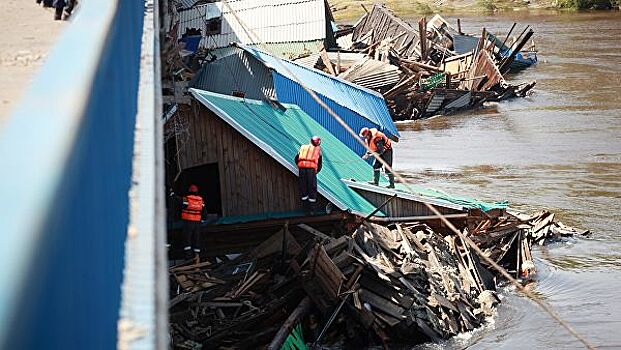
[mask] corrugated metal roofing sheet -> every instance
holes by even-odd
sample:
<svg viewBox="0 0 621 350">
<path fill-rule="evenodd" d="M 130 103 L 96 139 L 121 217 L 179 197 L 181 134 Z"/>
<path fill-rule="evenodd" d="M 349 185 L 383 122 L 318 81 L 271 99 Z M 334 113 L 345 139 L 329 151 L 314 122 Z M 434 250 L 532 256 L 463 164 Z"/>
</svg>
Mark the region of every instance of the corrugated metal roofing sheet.
<svg viewBox="0 0 621 350">
<path fill-rule="evenodd" d="M 345 70 L 349 68 L 357 62 L 364 59 L 366 55 L 361 53 L 355 52 L 327 52 L 327 55 L 331 62 L 336 65 L 338 61 L 340 61 L 341 69 Z M 321 60 L 321 55 L 317 53 L 305 57 L 293 60 L 295 63 L 309 68 L 314 68 Z"/>
<path fill-rule="evenodd" d="M 188 9 L 192 7 L 198 0 L 174 0 L 175 4 L 176 5 L 178 9 Z"/>
<path fill-rule="evenodd" d="M 292 91 L 298 79 L 310 89 L 344 108 L 354 112 L 371 122 L 387 134 L 399 137 L 399 133 L 389 113 L 382 95 L 374 91 L 359 86 L 336 77 L 331 76 L 318 70 L 301 66 L 289 61 L 277 58 L 252 47 L 242 45 L 240 47 L 268 65 L 275 72 L 274 81 L 278 98 L 281 102 L 298 104 L 308 113 L 314 115 L 326 112 L 315 102 L 310 102 L 311 97 L 300 87 L 296 88 L 297 92 Z M 349 127 L 355 128 L 354 124 Z"/>
<path fill-rule="evenodd" d="M 190 84 L 191 87 L 227 95 L 231 95 L 233 90 L 240 90 L 245 92 L 245 97 L 264 101 L 266 97 L 276 97 L 280 102 L 296 104 L 320 124 L 356 153 L 361 154 L 366 150 L 357 142 L 357 139 L 347 132 L 339 123 L 314 101 L 306 91 L 296 82 L 283 76 L 277 72 L 273 72 L 265 62 L 246 51 L 235 47 L 236 53 L 206 65 L 196 76 Z M 363 127 L 375 127 L 383 129 L 380 125 L 336 102 L 332 96 L 327 97 L 319 93 L 320 98 L 344 120 L 346 124 L 356 131 Z"/>
<path fill-rule="evenodd" d="M 391 86 L 395 84 L 400 80 L 401 72 L 397 66 L 384 62 L 366 57 L 358 62 L 345 72 L 341 73 L 339 77 L 364 87 L 371 89 L 377 89 Z"/>
<path fill-rule="evenodd" d="M 258 36 L 261 42 L 270 43 L 305 42 L 325 39 L 327 27 L 326 12 L 324 0 L 229 0 L 228 2 L 246 26 Z M 245 30 L 235 17 L 221 1 L 199 5 L 187 10 L 179 11 L 180 22 L 179 35 L 183 34 L 186 28 L 199 28 L 206 35 L 205 24 L 206 18 L 220 12 L 222 20 L 220 33 L 204 37 L 200 47 L 213 48 L 224 47 L 235 41 L 245 44 L 252 44 L 258 42 L 256 37 Z"/>
<path fill-rule="evenodd" d="M 259 61 L 248 55 L 242 50 L 234 48 L 236 50 L 233 54 L 204 65 L 196 76 L 190 82 L 189 86 L 198 88 L 205 90 L 222 94 L 230 95 L 235 91 L 240 91 L 244 92 L 246 98 L 258 100 L 263 100 L 275 97 L 271 71 Z"/>
<path fill-rule="evenodd" d="M 263 102 L 221 95 L 195 89 L 189 89 L 194 97 L 248 139 L 293 173 L 297 174 L 297 167 L 293 160 L 301 145 L 307 143 L 312 135 L 317 135 L 322 138 L 323 160 L 322 170 L 318 175 L 318 189 L 321 194 L 342 210 L 349 210 L 366 216 L 375 209 L 373 205 L 344 183 L 341 179 L 353 179 L 357 181 L 367 181 L 373 174 L 373 168 L 342 143 L 333 135 L 297 106 L 285 103 L 286 110 L 282 111 L 274 108 L 267 103 Z"/>
</svg>

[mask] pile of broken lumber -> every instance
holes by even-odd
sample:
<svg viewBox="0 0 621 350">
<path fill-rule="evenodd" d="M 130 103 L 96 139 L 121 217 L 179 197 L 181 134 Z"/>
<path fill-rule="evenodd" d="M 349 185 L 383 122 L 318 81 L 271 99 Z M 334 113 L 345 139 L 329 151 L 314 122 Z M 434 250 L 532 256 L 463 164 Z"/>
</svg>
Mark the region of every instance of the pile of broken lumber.
<svg viewBox="0 0 621 350">
<path fill-rule="evenodd" d="M 395 120 L 421 119 L 440 114 L 447 114 L 480 106 L 485 102 L 525 96 L 534 86 L 535 82 L 516 84 L 508 83 L 503 76 L 520 50 L 533 34 L 532 30 L 525 32 L 509 47 L 484 29 L 480 37 L 465 35 L 452 27 L 438 14 L 428 24 L 424 17 L 419 21 L 417 29 L 398 17 L 383 5 L 377 4 L 357 22 L 355 26 L 346 30 L 348 40 L 338 40 L 348 46 L 339 49 L 360 53 L 359 62 L 342 67 L 340 56 L 347 56 L 351 60 L 353 53 L 324 52 L 311 59 L 301 58 L 298 63 L 319 69 L 362 86 L 382 93 Z M 463 37 L 472 45 L 468 51 L 456 45 L 456 40 L 464 41 Z"/>
<path fill-rule="evenodd" d="M 575 235 L 588 235 L 588 230 L 581 231 L 567 226 L 560 222 L 554 221 L 555 214 L 547 211 L 542 211 L 533 215 L 529 215 L 516 212 L 512 213 L 505 212 L 501 215 L 490 215 L 484 218 L 471 218 L 468 227 L 465 231 L 477 245 L 483 250 L 485 254 L 517 278 L 526 279 L 532 278 L 535 272 L 535 267 L 530 247 L 535 244 L 542 245 L 547 242 Z"/>
<path fill-rule="evenodd" d="M 445 229 L 433 229 L 421 222 L 383 225 L 363 223 L 354 230 L 324 233 L 304 224 L 293 227 L 284 226 L 258 246 L 230 260 L 171 267 L 170 327 L 172 345 L 176 349 L 237 348 L 262 348 L 279 349 L 288 338 L 318 345 L 360 348 L 371 345 L 395 346 L 399 344 L 413 344 L 444 339 L 479 327 L 492 312 L 498 300 L 495 293 L 497 275 L 458 236 Z M 530 247 L 542 239 L 581 232 L 554 221 L 553 213 L 544 212 L 531 216 L 502 212 L 473 213 L 460 228 L 491 258 L 519 277 L 531 276 L 535 271 Z"/>
</svg>

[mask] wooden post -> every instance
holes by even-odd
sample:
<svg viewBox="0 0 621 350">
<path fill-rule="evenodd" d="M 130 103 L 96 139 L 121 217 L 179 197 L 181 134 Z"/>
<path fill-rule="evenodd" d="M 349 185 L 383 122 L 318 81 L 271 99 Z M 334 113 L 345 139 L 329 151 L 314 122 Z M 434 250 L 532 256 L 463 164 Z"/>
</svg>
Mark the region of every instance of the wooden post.
<svg viewBox="0 0 621 350">
<path fill-rule="evenodd" d="M 508 32 L 501 46 L 501 50 L 505 45 L 516 25 L 516 22 L 514 22 L 512 26 Z"/>
<path fill-rule="evenodd" d="M 459 18 L 457 20 L 457 26 L 458 32 L 460 35 L 464 35 L 463 34 L 461 26 L 461 22 Z"/>
<path fill-rule="evenodd" d="M 446 72 L 446 89 L 450 89 L 451 81 L 451 74 L 450 72 Z"/>
<path fill-rule="evenodd" d="M 311 302 L 310 298 L 307 295 L 294 310 L 286 320 L 274 337 L 272 341 L 269 345 L 267 349 L 270 350 L 279 350 L 295 326 L 306 314 L 310 310 Z"/>
<path fill-rule="evenodd" d="M 481 38 L 480 38 L 477 46 L 476 53 L 477 54 L 483 49 L 484 45 L 487 35 L 486 29 L 487 28 L 483 27 L 482 32 Z M 473 56 L 476 57 L 476 56 L 477 55 Z"/>
<path fill-rule="evenodd" d="M 422 61 L 426 61 L 427 57 L 427 53 L 426 22 L 426 18 L 424 17 L 423 16 L 419 22 L 419 31 L 420 43 L 421 59 Z"/>
</svg>

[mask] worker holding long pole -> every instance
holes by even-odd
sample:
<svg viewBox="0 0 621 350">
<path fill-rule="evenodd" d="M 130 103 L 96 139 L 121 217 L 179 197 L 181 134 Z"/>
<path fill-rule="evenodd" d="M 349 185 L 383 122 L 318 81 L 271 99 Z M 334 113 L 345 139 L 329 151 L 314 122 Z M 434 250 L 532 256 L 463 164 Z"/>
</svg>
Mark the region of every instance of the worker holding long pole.
<svg viewBox="0 0 621 350">
<path fill-rule="evenodd" d="M 383 133 L 375 128 L 371 128 L 363 127 L 360 131 L 359 136 L 362 137 L 366 144 L 368 145 L 372 152 L 378 154 L 391 168 L 393 161 L 393 151 L 390 139 Z M 383 164 L 376 159 L 373 164 L 374 174 L 373 182 L 368 182 L 375 185 L 379 185 L 379 181 Z M 385 170 L 389 180 L 388 188 L 394 188 L 394 175 L 387 167 Z M 362 157 L 365 160 L 372 156 L 372 153 L 367 151 Z"/>
</svg>

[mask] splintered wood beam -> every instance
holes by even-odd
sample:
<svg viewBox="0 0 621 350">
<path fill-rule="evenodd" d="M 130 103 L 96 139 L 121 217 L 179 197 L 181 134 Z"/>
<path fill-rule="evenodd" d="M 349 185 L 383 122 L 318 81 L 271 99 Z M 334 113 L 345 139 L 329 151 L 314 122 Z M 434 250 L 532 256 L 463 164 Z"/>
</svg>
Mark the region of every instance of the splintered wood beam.
<svg viewBox="0 0 621 350">
<path fill-rule="evenodd" d="M 485 41 L 487 36 L 487 32 L 485 27 L 483 27 L 481 36 L 478 43 L 477 48 L 477 53 L 481 51 L 485 45 Z"/>
<path fill-rule="evenodd" d="M 422 62 L 427 60 L 427 44 L 426 27 L 427 25 L 425 16 L 424 18 L 423 16 L 419 22 L 419 38 L 420 42 L 421 58 Z"/>
<path fill-rule="evenodd" d="M 329 58 L 327 54 L 325 49 L 320 50 L 320 56 L 323 63 L 326 67 L 328 71 L 328 73 L 332 75 L 333 76 L 337 76 L 338 74 L 335 70 L 333 64 Z"/>
</svg>

